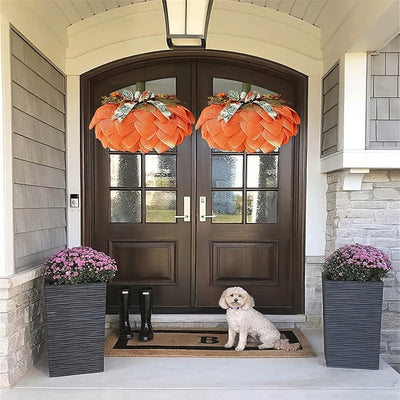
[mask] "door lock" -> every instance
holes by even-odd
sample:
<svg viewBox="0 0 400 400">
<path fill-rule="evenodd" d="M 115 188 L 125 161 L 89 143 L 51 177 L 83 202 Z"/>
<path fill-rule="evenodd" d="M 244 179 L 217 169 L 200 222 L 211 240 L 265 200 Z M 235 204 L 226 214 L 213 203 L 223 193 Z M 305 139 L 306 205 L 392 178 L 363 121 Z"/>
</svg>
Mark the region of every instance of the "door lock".
<svg viewBox="0 0 400 400">
<path fill-rule="evenodd" d="M 206 219 L 209 218 L 214 218 L 217 216 L 215 215 L 206 215 L 206 196 L 200 196 L 199 199 L 199 218 L 200 222 L 206 222 Z"/>
<path fill-rule="evenodd" d="M 184 222 L 190 222 L 190 196 L 184 196 L 184 207 L 183 214 L 185 215 L 175 215 L 174 218 L 177 219 L 183 219 Z"/>
</svg>

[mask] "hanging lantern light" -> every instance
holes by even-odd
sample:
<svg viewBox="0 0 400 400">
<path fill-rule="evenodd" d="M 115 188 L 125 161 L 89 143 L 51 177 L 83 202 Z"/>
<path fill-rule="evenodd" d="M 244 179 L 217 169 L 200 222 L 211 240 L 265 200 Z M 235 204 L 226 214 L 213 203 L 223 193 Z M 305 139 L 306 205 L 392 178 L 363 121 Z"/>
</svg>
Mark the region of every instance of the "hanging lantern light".
<svg viewBox="0 0 400 400">
<path fill-rule="evenodd" d="M 131 90 L 123 90 L 119 92 L 113 92 L 108 96 L 103 96 L 102 105 L 96 111 L 89 125 L 89 129 L 95 128 L 96 136 L 104 146 L 114 150 L 147 153 L 154 149 L 157 153 L 162 153 L 180 144 L 185 138 L 192 133 L 192 126 L 196 120 L 190 111 L 181 105 L 176 97 L 167 95 L 155 95 L 147 89 L 141 93 L 137 90 L 134 95 Z"/>
<path fill-rule="evenodd" d="M 166 31 L 166 37 L 168 48 L 206 47 L 206 40 L 213 0 L 162 0 L 164 12 Z"/>
<path fill-rule="evenodd" d="M 253 153 L 258 150 L 267 153 L 272 151 L 288 142 L 292 136 L 296 135 L 300 121 L 298 114 L 291 108 L 285 105 L 278 95 L 261 95 L 256 91 L 238 93 L 230 90 L 229 94 L 219 93 L 215 96 L 209 98 L 208 106 L 204 108 L 196 124 L 196 129 L 201 128 L 202 137 L 206 140 L 210 147 L 228 151 Z"/>
</svg>

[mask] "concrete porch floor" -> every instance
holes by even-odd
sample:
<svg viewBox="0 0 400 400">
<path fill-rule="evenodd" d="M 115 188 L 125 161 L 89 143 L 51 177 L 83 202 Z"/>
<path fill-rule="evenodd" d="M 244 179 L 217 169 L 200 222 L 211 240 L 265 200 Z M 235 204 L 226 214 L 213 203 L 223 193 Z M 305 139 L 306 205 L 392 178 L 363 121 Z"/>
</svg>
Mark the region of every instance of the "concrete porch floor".
<svg viewBox="0 0 400 400">
<path fill-rule="evenodd" d="M 66 400 L 116 399 L 121 400 L 144 398 L 148 400 L 158 399 L 191 400 L 227 399 L 232 400 L 246 398 L 250 399 L 311 400 L 329 400 L 333 399 L 348 400 L 398 400 L 400 396 L 400 375 L 381 359 L 380 369 L 376 371 L 326 368 L 323 353 L 323 343 L 322 332 L 318 330 L 302 330 L 317 354 L 317 358 L 297 359 L 238 359 L 161 358 L 105 358 L 105 373 L 53 378 L 48 377 L 47 363 L 45 359 L 32 368 L 29 373 L 18 382 L 13 389 L 0 391 L 0 399 L 5 400 Z"/>
</svg>

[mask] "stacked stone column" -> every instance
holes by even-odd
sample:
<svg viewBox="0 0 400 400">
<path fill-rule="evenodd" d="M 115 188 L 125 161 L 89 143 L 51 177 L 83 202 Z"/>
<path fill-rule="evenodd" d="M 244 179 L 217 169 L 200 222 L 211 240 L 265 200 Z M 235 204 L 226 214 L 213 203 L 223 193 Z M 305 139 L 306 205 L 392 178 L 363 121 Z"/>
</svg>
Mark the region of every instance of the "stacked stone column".
<svg viewBox="0 0 400 400">
<path fill-rule="evenodd" d="M 17 275 L 12 278 L 6 278 L 0 279 L 0 388 L 8 387 L 14 385 L 29 369 L 39 358 L 45 346 L 45 323 L 44 300 L 42 277 L 35 277 L 28 281 L 22 282 Z"/>
<path fill-rule="evenodd" d="M 364 175 L 361 190 L 349 191 L 342 190 L 345 171 L 336 171 L 328 174 L 327 208 L 326 253 L 329 254 L 342 245 L 356 242 L 374 246 L 386 252 L 392 261 L 393 269 L 384 280 L 383 309 L 381 348 L 384 359 L 396 369 L 400 370 L 400 227 L 400 170 L 373 170 L 368 174 Z"/>
</svg>

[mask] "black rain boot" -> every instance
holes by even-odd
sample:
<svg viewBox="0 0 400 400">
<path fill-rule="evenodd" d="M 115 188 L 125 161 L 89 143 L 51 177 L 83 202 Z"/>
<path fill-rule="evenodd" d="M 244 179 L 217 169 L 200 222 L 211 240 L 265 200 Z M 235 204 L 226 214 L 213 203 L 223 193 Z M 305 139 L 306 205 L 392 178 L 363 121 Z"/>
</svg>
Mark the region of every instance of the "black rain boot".
<svg viewBox="0 0 400 400">
<path fill-rule="evenodd" d="M 153 340 L 154 336 L 153 331 L 151 324 L 151 315 L 152 311 L 153 295 L 152 288 L 148 288 L 146 289 L 140 290 L 139 295 L 139 301 L 141 317 L 141 329 L 139 335 L 139 341 L 149 341 Z"/>
<path fill-rule="evenodd" d="M 120 295 L 120 304 L 119 327 L 119 337 L 122 338 L 131 339 L 133 336 L 129 321 L 129 317 L 130 295 L 131 291 L 130 288 L 121 288 Z"/>
</svg>

